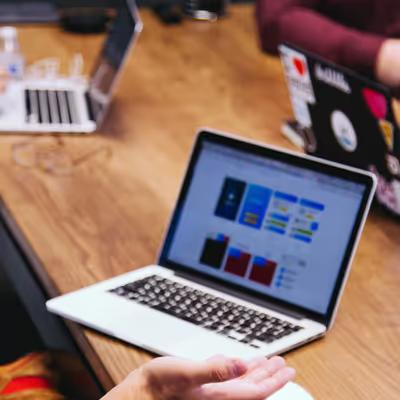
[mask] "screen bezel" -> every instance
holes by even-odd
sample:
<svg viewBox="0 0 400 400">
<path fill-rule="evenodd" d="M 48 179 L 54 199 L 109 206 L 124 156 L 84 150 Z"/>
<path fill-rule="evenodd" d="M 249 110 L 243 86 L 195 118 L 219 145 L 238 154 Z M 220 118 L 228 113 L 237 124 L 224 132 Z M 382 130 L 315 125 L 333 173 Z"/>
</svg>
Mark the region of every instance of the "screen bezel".
<svg viewBox="0 0 400 400">
<path fill-rule="evenodd" d="M 178 199 L 158 260 L 158 264 L 175 271 L 182 272 L 227 288 L 231 291 L 244 294 L 277 306 L 282 309 L 286 309 L 328 326 L 334 316 L 344 283 L 348 274 L 357 243 L 376 188 L 376 180 L 372 174 L 305 155 L 271 147 L 219 132 L 207 130 L 202 130 L 198 134 Z M 168 255 L 176 232 L 181 213 L 187 197 L 195 169 L 205 142 L 221 145 L 230 148 L 243 151 L 250 154 L 284 162 L 290 165 L 307 169 L 334 177 L 341 178 L 352 182 L 364 184 L 366 188 L 354 226 L 334 288 L 326 313 L 319 313 L 241 286 L 193 269 L 168 259 Z"/>
<path fill-rule="evenodd" d="M 135 0 L 125 0 L 118 13 L 115 19 L 117 19 L 120 12 L 122 12 L 122 8 L 126 8 L 129 12 L 135 25 L 133 33 L 122 62 L 118 70 L 117 71 L 110 89 L 107 103 L 103 109 L 98 115 L 95 121 L 98 128 L 101 126 L 104 121 L 109 108 L 117 86 L 131 54 L 140 34 L 143 29 L 143 25 Z M 93 101 L 91 95 L 91 88 L 93 84 L 93 79 L 98 69 L 98 66 L 101 60 L 104 49 L 108 39 L 108 35 L 98 56 L 90 75 L 89 87 L 87 92 L 89 96 L 90 101 Z"/>
</svg>

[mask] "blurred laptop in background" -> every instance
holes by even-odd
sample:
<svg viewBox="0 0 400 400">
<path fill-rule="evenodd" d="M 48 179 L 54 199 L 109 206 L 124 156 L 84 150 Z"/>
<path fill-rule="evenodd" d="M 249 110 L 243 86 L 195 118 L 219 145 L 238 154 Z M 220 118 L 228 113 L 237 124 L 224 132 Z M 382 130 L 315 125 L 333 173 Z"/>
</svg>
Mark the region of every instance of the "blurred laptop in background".
<svg viewBox="0 0 400 400">
<path fill-rule="evenodd" d="M 400 216 L 400 132 L 397 115 L 399 107 L 389 88 L 383 85 L 288 44 L 281 44 L 280 51 L 296 121 L 283 124 L 282 131 L 294 144 L 313 155 L 373 172 L 378 178 L 377 198 L 380 204 Z"/>
<path fill-rule="evenodd" d="M 125 66 L 134 45 L 142 29 L 142 25 L 135 2 L 131 0 L 125 0 L 116 17 L 90 77 L 89 82 L 79 82 L 66 78 L 32 78 L 20 81 L 11 80 L 8 85 L 5 104 L 0 115 L 0 132 L 53 133 L 88 133 L 96 131 L 101 124 L 111 102 L 116 86 Z"/>
</svg>

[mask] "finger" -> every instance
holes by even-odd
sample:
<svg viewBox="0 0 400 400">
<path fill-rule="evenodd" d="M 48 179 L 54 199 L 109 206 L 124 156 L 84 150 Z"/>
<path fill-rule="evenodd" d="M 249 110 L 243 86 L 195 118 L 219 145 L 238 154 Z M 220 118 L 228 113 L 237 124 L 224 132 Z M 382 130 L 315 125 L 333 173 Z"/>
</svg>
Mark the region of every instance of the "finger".
<svg viewBox="0 0 400 400">
<path fill-rule="evenodd" d="M 258 369 L 259 373 L 257 377 L 252 380 L 256 383 L 260 382 L 265 379 L 272 376 L 284 368 L 285 368 L 286 364 L 285 360 L 283 358 L 279 357 L 273 357 L 273 358 L 269 360 L 265 360 Z"/>
<path fill-rule="evenodd" d="M 271 377 L 264 380 L 258 384 L 259 387 L 262 392 L 263 397 L 266 398 L 270 396 L 276 392 L 281 389 L 290 381 L 294 378 L 296 374 L 294 368 L 286 368 L 280 370 Z"/>
<path fill-rule="evenodd" d="M 236 359 L 224 359 L 220 359 L 190 364 L 189 369 L 186 371 L 187 375 L 192 377 L 193 387 L 210 383 L 214 383 L 223 382 L 243 376 L 247 371 L 247 367 L 244 361 Z"/>
<path fill-rule="evenodd" d="M 281 357 L 274 357 L 268 360 L 264 358 L 255 370 L 250 373 L 245 377 L 253 382 L 257 383 L 273 375 L 280 370 L 284 368 L 286 364 L 284 359 Z"/>
<path fill-rule="evenodd" d="M 256 358 L 255 358 L 248 360 L 245 361 L 249 372 L 255 369 L 261 365 L 266 359 L 265 357 L 258 357 Z"/>
</svg>

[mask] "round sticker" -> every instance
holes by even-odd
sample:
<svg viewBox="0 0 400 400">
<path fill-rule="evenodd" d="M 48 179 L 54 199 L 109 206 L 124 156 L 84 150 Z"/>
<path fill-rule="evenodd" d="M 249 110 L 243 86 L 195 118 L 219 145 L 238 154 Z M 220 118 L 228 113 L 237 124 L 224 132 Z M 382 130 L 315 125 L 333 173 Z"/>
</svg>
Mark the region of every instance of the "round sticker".
<svg viewBox="0 0 400 400">
<path fill-rule="evenodd" d="M 396 176 L 400 174 L 400 164 L 399 160 L 395 157 L 390 155 L 386 155 L 387 166 L 389 171 L 391 174 Z"/>
<path fill-rule="evenodd" d="M 331 126 L 335 136 L 338 142 L 345 150 L 349 152 L 353 152 L 356 150 L 358 142 L 357 141 L 357 137 L 353 126 L 349 118 L 341 111 L 337 110 L 332 113 L 331 120 Z"/>
</svg>

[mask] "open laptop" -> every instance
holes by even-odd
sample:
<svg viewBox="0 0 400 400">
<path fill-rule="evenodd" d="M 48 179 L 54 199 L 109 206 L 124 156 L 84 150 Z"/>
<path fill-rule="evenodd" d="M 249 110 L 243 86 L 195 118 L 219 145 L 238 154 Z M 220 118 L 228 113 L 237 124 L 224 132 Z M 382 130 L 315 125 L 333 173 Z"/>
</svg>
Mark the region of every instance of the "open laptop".
<svg viewBox="0 0 400 400">
<path fill-rule="evenodd" d="M 198 134 L 180 194 L 156 265 L 146 267 L 49 301 L 46 305 L 50 311 L 156 353 L 201 360 L 218 353 L 236 357 L 268 356 L 284 352 L 323 336 L 332 325 L 377 183 L 372 174 L 307 156 L 281 150 L 210 130 L 204 130 Z"/>
<path fill-rule="evenodd" d="M 284 134 L 295 143 L 303 148 L 310 154 L 337 162 L 374 172 L 379 180 L 377 196 L 378 202 L 400 215 L 400 152 L 399 103 L 388 87 L 289 44 L 283 44 L 279 47 L 294 112 L 298 123 L 286 123 L 283 128 Z"/>
<path fill-rule="evenodd" d="M 88 133 L 96 131 L 102 122 L 111 101 L 118 79 L 121 75 L 131 50 L 142 29 L 142 25 L 135 3 L 131 0 L 126 0 L 115 20 L 112 28 L 97 61 L 88 83 L 80 83 L 65 79 L 38 79 L 10 82 L 7 92 L 7 98 L 8 104 L 0 115 L 0 131 L 13 132 L 52 133 L 58 132 L 73 133 Z"/>
</svg>

